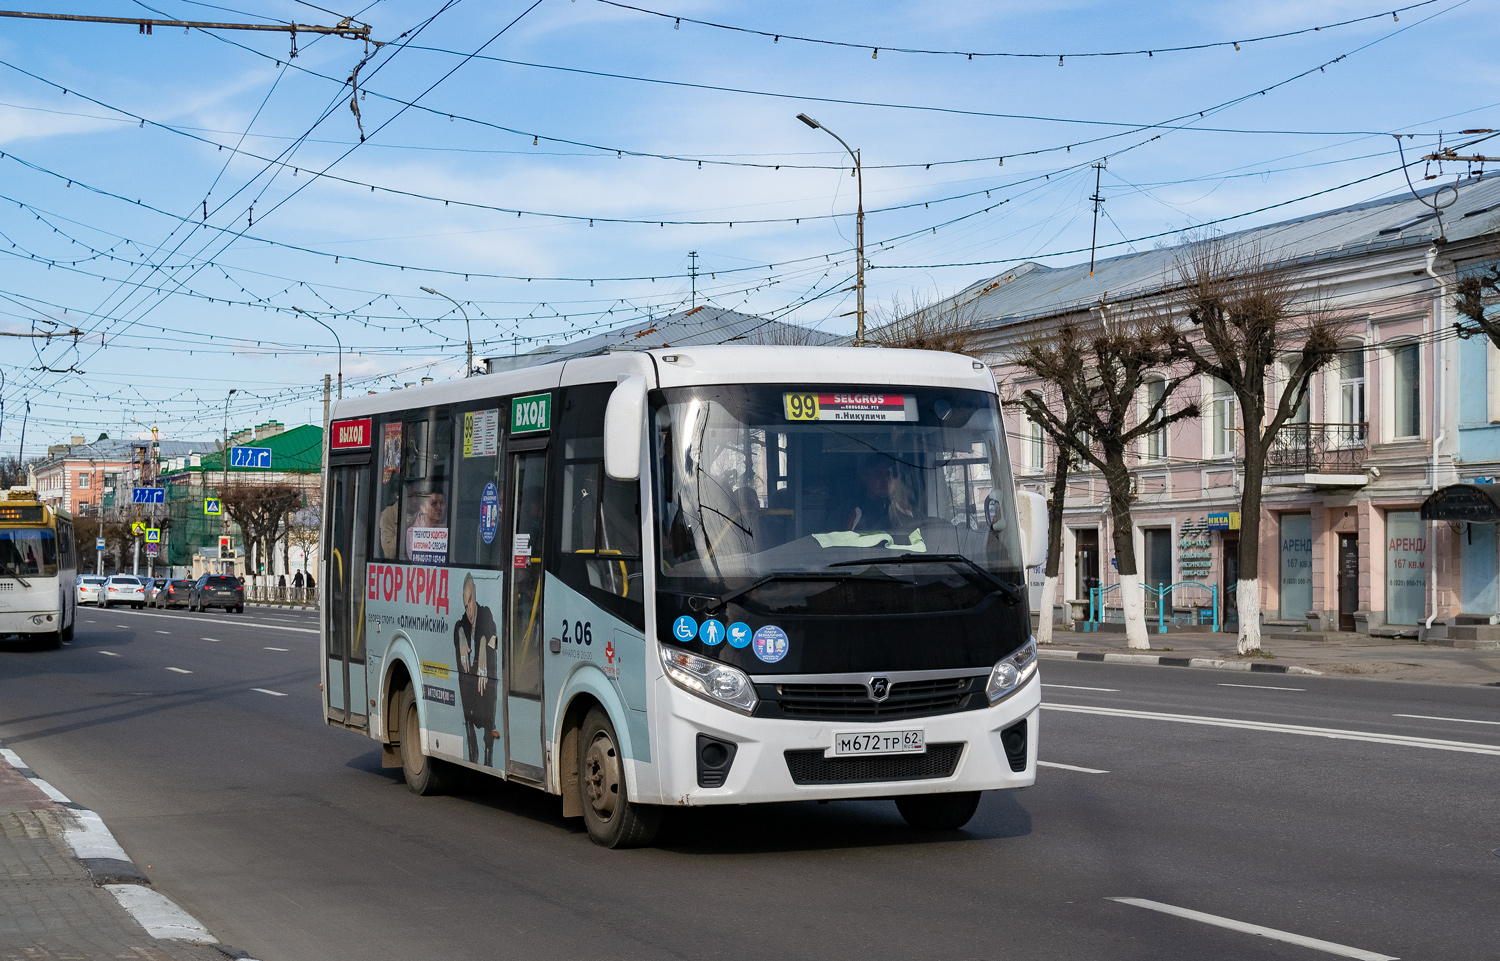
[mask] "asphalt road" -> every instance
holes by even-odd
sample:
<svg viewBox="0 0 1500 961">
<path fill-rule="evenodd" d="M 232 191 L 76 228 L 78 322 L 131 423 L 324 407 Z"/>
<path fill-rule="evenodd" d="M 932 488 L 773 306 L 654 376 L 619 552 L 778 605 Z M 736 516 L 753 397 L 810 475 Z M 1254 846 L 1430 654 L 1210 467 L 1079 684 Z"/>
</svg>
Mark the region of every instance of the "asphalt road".
<svg viewBox="0 0 1500 961">
<path fill-rule="evenodd" d="M 227 942 L 265 961 L 481 958 L 1319 959 L 1337 955 L 1109 899 L 1134 897 L 1392 957 L 1468 960 L 1500 953 L 1500 753 L 1500 720 L 1500 689 L 1044 661 L 1043 761 L 1094 771 L 1044 767 L 1035 789 L 989 795 L 965 831 L 924 835 L 906 828 L 890 802 L 813 803 L 681 812 L 657 848 L 615 852 L 595 848 L 555 798 L 486 779 L 462 797 L 416 798 L 380 762 L 374 742 L 321 724 L 313 615 L 252 609 L 244 615 L 87 610 L 72 645 L 53 653 L 0 641 L 0 738 L 70 797 L 97 811 L 156 884 Z M 1307 728 L 1355 732 L 1359 740 L 1308 735 Z"/>
</svg>

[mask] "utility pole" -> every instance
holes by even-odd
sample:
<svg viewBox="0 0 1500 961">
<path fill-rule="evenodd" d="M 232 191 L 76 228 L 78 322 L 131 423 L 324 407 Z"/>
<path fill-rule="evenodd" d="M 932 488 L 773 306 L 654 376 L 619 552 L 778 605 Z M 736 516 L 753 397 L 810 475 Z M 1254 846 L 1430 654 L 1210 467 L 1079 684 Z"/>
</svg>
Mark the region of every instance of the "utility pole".
<svg viewBox="0 0 1500 961">
<path fill-rule="evenodd" d="M 1095 254 L 1097 242 L 1097 226 L 1100 210 L 1100 206 L 1104 201 L 1100 191 L 1100 180 L 1102 172 L 1107 163 L 1107 159 L 1092 164 L 1096 172 L 1096 185 L 1094 193 L 1090 199 L 1093 203 L 1093 225 L 1091 241 L 1090 276 L 1094 274 L 1095 262 Z"/>
<path fill-rule="evenodd" d="M 697 251 L 689 251 L 690 265 L 691 291 L 691 300 L 690 307 L 696 309 L 696 290 L 697 268 L 697 261 L 698 255 Z"/>
<path fill-rule="evenodd" d="M 221 534 L 220 574 L 227 573 L 227 568 L 222 553 L 222 538 L 227 534 L 228 514 L 224 502 L 224 494 L 228 486 L 229 461 L 230 457 L 229 438 L 227 431 L 227 413 L 230 400 L 238 389 L 231 389 L 226 396 L 223 431 L 223 448 L 221 452 L 223 463 L 223 481 L 219 492 L 220 500 Z"/>
<path fill-rule="evenodd" d="M 142 18 L 131 18 L 21 11 L 0 11 L 0 17 L 26 19 L 130 25 L 137 25 L 140 34 L 151 35 L 153 27 L 180 27 L 184 29 L 197 28 L 201 30 L 241 30 L 267 32 L 288 32 L 295 38 L 296 33 L 324 34 L 369 41 L 371 28 L 366 24 L 354 25 L 352 19 L 347 17 L 332 27 L 297 23 L 257 24 L 222 22 L 208 22 Z"/>
<path fill-rule="evenodd" d="M 798 119 L 813 129 L 822 129 L 840 143 L 854 160 L 853 176 L 857 179 L 857 247 L 856 291 L 857 295 L 856 311 L 857 325 L 854 346 L 862 348 L 865 344 L 865 299 L 864 214 L 862 200 L 862 169 L 860 152 L 852 148 L 840 137 L 804 113 L 796 115 Z"/>
</svg>

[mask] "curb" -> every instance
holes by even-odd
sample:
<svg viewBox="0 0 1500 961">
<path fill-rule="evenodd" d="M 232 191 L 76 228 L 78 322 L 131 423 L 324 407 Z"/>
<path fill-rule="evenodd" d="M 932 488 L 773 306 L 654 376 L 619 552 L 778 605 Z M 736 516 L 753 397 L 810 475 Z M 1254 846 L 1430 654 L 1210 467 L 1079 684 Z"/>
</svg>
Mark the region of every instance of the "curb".
<svg viewBox="0 0 1500 961">
<path fill-rule="evenodd" d="M 1039 657 L 1049 659 L 1132 664 L 1154 666 L 1202 668 L 1261 673 L 1311 675 L 1321 676 L 1324 672 L 1301 666 L 1253 662 L 1231 661 L 1214 658 L 1124 654 L 1097 652 L 1051 650 L 1041 647 L 1037 652 Z"/>
<path fill-rule="evenodd" d="M 205 926 L 170 899 L 153 888 L 147 875 L 131 861 L 97 813 L 69 799 L 25 764 L 19 756 L 0 742 L 0 757 L 60 807 L 72 812 L 77 827 L 64 835 L 75 857 L 88 873 L 94 885 L 109 892 L 149 935 L 159 940 L 178 940 L 211 946 L 227 957 L 239 961 L 253 961 L 248 954 L 219 943 Z"/>
</svg>

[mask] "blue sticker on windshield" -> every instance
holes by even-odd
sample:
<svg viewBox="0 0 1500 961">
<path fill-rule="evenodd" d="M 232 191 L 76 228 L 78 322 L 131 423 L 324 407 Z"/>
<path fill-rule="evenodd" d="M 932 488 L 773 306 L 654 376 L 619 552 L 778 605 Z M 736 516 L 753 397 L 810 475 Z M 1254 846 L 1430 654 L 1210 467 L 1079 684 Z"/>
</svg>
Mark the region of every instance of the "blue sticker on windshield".
<svg viewBox="0 0 1500 961">
<path fill-rule="evenodd" d="M 706 644 L 712 646 L 720 644 L 725 638 L 725 626 L 721 621 L 714 619 L 708 619 L 703 622 L 698 631 L 698 637 Z"/>
<path fill-rule="evenodd" d="M 672 632 L 675 639 L 680 642 L 686 643 L 691 642 L 698 634 L 698 625 L 695 619 L 686 615 L 678 617 L 673 624 Z"/>
<path fill-rule="evenodd" d="M 777 626 L 768 625 L 755 630 L 753 637 L 754 652 L 759 659 L 767 663 L 774 663 L 783 659 L 788 651 L 789 645 L 788 638 L 785 632 Z"/>
<path fill-rule="evenodd" d="M 480 500 L 480 531 L 484 545 L 492 544 L 498 530 L 500 511 L 498 493 L 495 483 L 491 482 L 486 484 Z"/>
<path fill-rule="evenodd" d="M 731 647 L 739 649 L 747 647 L 751 643 L 752 631 L 745 622 L 733 622 L 727 629 L 728 641 Z"/>
</svg>

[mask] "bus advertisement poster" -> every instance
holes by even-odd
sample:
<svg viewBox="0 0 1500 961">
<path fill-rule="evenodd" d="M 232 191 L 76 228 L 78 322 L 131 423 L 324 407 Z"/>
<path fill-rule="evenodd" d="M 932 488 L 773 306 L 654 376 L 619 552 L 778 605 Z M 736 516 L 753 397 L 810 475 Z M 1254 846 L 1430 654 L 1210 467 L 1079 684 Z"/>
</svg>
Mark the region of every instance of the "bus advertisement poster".
<svg viewBox="0 0 1500 961">
<path fill-rule="evenodd" d="M 408 555 L 411 560 L 420 564 L 446 564 L 448 554 L 448 529 L 444 527 L 411 527 L 408 532 Z"/>
</svg>

